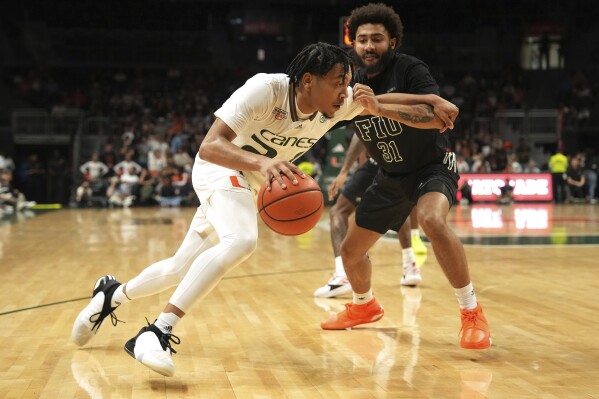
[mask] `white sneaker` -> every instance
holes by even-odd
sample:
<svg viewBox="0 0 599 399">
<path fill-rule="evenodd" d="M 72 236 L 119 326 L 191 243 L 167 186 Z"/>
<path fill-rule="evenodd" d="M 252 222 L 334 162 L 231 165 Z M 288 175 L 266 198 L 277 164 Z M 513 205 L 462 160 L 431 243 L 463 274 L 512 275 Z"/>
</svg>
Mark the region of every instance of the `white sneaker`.
<svg viewBox="0 0 599 399">
<path fill-rule="evenodd" d="M 105 318 L 110 315 L 112 324 L 115 326 L 120 321 L 113 312 L 117 308 L 111 306 L 111 302 L 112 296 L 117 287 L 121 285 L 114 276 L 107 275 L 98 279 L 94 287 L 92 299 L 88 305 L 80 312 L 75 321 L 72 330 L 72 340 L 76 345 L 81 346 L 85 345 L 97 332 Z"/>
<path fill-rule="evenodd" d="M 124 348 L 127 353 L 152 370 L 162 375 L 169 377 L 173 376 L 175 372 L 175 366 L 170 353 L 177 353 L 171 346 L 171 342 L 175 344 L 179 344 L 180 340 L 177 336 L 163 332 L 153 324 L 149 324 L 141 329 L 136 337 L 132 338 L 125 344 Z"/>
<path fill-rule="evenodd" d="M 346 295 L 352 292 L 352 288 L 350 283 L 346 276 L 341 276 L 334 274 L 325 286 L 319 288 L 312 294 L 316 297 L 326 298 L 335 297 Z"/>
<path fill-rule="evenodd" d="M 410 267 L 403 266 L 403 275 L 401 279 L 400 284 L 406 286 L 413 286 L 417 285 L 422 282 L 422 277 L 420 271 L 415 262 L 414 261 Z"/>
</svg>

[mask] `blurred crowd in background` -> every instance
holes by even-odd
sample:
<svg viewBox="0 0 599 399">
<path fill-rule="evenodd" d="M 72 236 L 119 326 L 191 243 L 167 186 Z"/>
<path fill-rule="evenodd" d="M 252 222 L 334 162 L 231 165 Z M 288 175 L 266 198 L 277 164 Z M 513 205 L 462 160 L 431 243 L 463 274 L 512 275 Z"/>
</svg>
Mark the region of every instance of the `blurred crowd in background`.
<svg viewBox="0 0 599 399">
<path fill-rule="evenodd" d="M 109 122 L 100 139 L 84 148 L 77 160 L 73 155 L 73 144 L 58 146 L 38 145 L 0 145 L 0 205 L 6 210 L 30 207 L 37 202 L 84 207 L 175 206 L 198 205 L 190 180 L 193 161 L 214 118 L 213 113 L 249 76 L 257 72 L 279 72 L 301 41 L 336 40 L 338 33 L 325 12 L 316 15 L 302 2 L 290 2 L 296 21 L 275 10 L 267 11 L 280 18 L 267 18 L 259 4 L 253 6 L 211 2 L 147 3 L 163 17 L 163 28 L 153 31 L 150 21 L 123 12 L 111 30 L 103 26 L 105 7 L 89 13 L 88 28 L 75 18 L 61 18 L 60 9 L 73 7 L 69 2 L 59 2 L 53 5 L 39 5 L 24 12 L 15 6 L 15 18 L 1 17 L 5 30 L 0 29 L 0 50 L 10 54 L 12 62 L 0 69 L 0 84 L 6 89 L 0 99 L 10 109 L 41 109 L 49 114 L 57 130 L 73 109 L 86 116 Z M 549 172 L 558 180 L 556 202 L 596 202 L 597 156 L 599 129 L 599 85 L 596 66 L 599 61 L 585 51 L 599 36 L 588 11 L 576 8 L 587 3 L 575 1 L 568 5 L 560 3 L 538 15 L 547 22 L 525 20 L 527 13 L 513 13 L 502 7 L 483 16 L 473 13 L 452 31 L 437 35 L 420 22 L 418 1 L 407 2 L 403 7 L 414 12 L 405 15 L 407 33 L 401 50 L 427 61 L 444 97 L 459 106 L 461 112 L 450 138 L 460 173 L 528 173 Z M 525 113 L 534 108 L 555 109 L 563 137 L 544 143 L 519 132 L 521 128 L 502 116 L 502 111 Z M 301 160 L 318 174 L 327 168 L 329 148 L 326 136 Z M 175 13 L 177 6 L 200 12 L 204 36 L 189 29 L 198 25 L 193 13 Z M 334 21 L 352 6 L 326 4 L 335 11 Z M 540 38 L 526 47 L 522 43 L 527 36 Z M 263 31 L 253 31 L 256 20 L 262 21 Z M 135 49 L 126 44 L 126 40 L 139 40 Z M 260 47 L 256 61 L 250 49 Z M 534 2 L 523 2 L 521 7 L 535 7 Z M 45 6 L 57 12 L 44 14 Z M 312 30 L 299 29 L 307 24 Z M 558 7 L 570 7 L 566 13 Z M 247 63 L 235 62 L 246 57 Z"/>
</svg>

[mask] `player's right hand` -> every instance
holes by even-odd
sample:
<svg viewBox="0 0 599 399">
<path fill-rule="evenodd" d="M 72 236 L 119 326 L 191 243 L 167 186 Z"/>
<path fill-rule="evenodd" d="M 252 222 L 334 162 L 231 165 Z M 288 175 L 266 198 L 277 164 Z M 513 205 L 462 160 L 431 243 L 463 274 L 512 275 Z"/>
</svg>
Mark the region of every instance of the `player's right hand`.
<svg viewBox="0 0 599 399">
<path fill-rule="evenodd" d="M 284 190 L 287 186 L 282 177 L 284 174 L 294 185 L 298 184 L 297 178 L 294 173 L 303 178 L 306 176 L 297 166 L 290 162 L 285 160 L 265 158 L 267 159 L 261 163 L 260 171 L 266 178 L 267 190 L 271 190 L 272 182 L 276 180 Z"/>
</svg>

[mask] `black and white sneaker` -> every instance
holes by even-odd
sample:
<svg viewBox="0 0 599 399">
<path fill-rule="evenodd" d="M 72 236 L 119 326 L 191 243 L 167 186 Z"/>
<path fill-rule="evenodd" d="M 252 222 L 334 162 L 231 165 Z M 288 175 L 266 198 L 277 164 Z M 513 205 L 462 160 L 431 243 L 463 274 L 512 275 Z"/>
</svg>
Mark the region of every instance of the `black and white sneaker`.
<svg viewBox="0 0 599 399">
<path fill-rule="evenodd" d="M 72 340 L 76 345 L 81 346 L 85 345 L 97 332 L 106 316 L 111 316 L 111 321 L 114 326 L 120 321 L 113 312 L 117 308 L 111 306 L 111 301 L 113 294 L 117 287 L 121 285 L 114 276 L 107 275 L 98 279 L 95 284 L 91 301 L 79 314 L 74 323 L 72 331 Z"/>
<path fill-rule="evenodd" d="M 325 298 L 338 297 L 347 295 L 352 292 L 352 288 L 350 283 L 347 277 L 334 274 L 329 280 L 326 285 L 319 288 L 312 294 L 316 297 Z"/>
<path fill-rule="evenodd" d="M 160 374 L 169 377 L 173 376 L 175 372 L 175 366 L 170 353 L 177 353 L 172 347 L 170 343 L 180 344 L 180 339 L 175 335 L 168 333 L 164 333 L 157 327 L 153 324 L 148 324 L 148 326 L 143 327 L 136 336 L 132 338 L 125 344 L 124 348 L 127 353 L 147 367 Z"/>
</svg>

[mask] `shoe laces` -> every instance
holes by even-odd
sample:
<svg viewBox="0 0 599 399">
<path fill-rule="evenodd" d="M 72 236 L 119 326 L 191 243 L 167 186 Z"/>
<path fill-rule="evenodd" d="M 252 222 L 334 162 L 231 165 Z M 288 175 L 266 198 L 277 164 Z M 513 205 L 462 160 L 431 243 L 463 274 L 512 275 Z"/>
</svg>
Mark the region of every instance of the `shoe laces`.
<svg viewBox="0 0 599 399">
<path fill-rule="evenodd" d="M 458 334 L 459 335 L 463 332 L 465 328 L 475 328 L 476 326 L 477 321 L 479 320 L 478 316 L 478 312 L 473 311 L 470 311 L 462 313 L 461 318 L 462 322 L 462 326 Z"/>
<path fill-rule="evenodd" d="M 354 314 L 361 312 L 359 311 L 365 312 L 367 307 L 366 308 L 366 304 L 361 305 L 352 303 L 346 303 L 344 304 L 345 308 L 345 311 L 348 317 L 350 318 L 354 317 L 351 315 Z"/>
<path fill-rule="evenodd" d="M 419 269 L 415 262 L 412 262 L 409 266 L 405 266 L 404 264 L 403 270 L 403 274 L 404 276 L 409 275 L 420 274 L 419 271 Z"/>
<path fill-rule="evenodd" d="M 168 348 L 172 354 L 178 353 L 173 349 L 171 343 L 178 345 L 181 342 L 179 337 L 173 334 L 169 333 L 163 333 L 163 334 L 159 339 L 164 349 Z"/>
<path fill-rule="evenodd" d="M 345 311 L 344 311 L 347 317 L 347 318 L 351 319 L 353 317 L 352 314 L 352 308 L 354 304 L 352 303 L 346 303 L 344 304 L 345 308 Z"/>
<path fill-rule="evenodd" d="M 97 332 L 101 325 L 103 321 L 107 316 L 111 316 L 111 322 L 115 327 L 118 322 L 125 323 L 125 322 L 117 318 L 116 314 L 114 312 L 116 308 L 111 308 L 110 313 L 105 313 L 101 311 L 91 315 L 89 319 L 90 322 L 93 323 L 92 330 Z M 95 316 L 95 321 L 94 319 Z"/>
<path fill-rule="evenodd" d="M 179 345 L 181 341 L 179 337 L 171 333 L 165 333 L 154 325 L 155 329 L 159 332 L 158 337 L 160 343 L 164 350 L 169 349 L 172 354 L 178 353 L 172 348 L 171 342 L 174 344 Z M 146 317 L 146 321 L 148 324 L 147 329 L 152 325 Z"/>
</svg>

